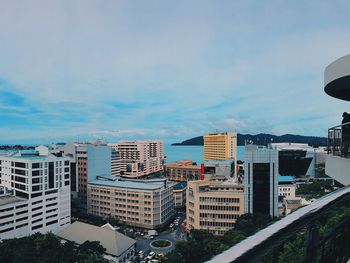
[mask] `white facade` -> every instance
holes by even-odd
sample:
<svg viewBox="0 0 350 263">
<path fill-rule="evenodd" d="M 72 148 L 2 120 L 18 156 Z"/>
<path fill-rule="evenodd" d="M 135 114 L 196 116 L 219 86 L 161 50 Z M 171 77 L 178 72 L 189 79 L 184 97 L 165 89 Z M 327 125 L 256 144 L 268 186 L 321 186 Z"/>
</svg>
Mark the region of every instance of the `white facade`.
<svg viewBox="0 0 350 263">
<path fill-rule="evenodd" d="M 121 141 L 116 144 L 108 144 L 119 153 L 121 161 L 121 172 L 123 177 L 136 178 L 148 175 L 157 172 L 162 171 L 165 158 L 164 155 L 164 148 L 163 141 L 159 140 L 145 140 L 141 141 Z"/>
<path fill-rule="evenodd" d="M 275 149 L 254 145 L 246 145 L 245 150 L 245 158 L 244 169 L 245 173 L 244 182 L 244 192 L 245 212 L 250 213 L 259 212 L 265 214 L 269 214 L 272 216 L 278 216 L 278 151 Z"/>
<path fill-rule="evenodd" d="M 50 231 L 56 233 L 69 225 L 71 220 L 70 193 L 70 163 L 68 158 L 58 157 L 51 155 L 39 155 L 39 152 L 33 153 L 17 153 L 10 156 L 1 156 L 0 159 L 1 178 L 0 185 L 7 188 L 7 193 L 0 194 L 0 239 L 15 238 L 26 236 L 38 232 L 44 233 Z"/>
<path fill-rule="evenodd" d="M 279 196 L 282 196 L 290 198 L 294 198 L 295 196 L 296 186 L 293 184 L 282 184 L 280 183 L 278 187 L 278 192 Z"/>
</svg>

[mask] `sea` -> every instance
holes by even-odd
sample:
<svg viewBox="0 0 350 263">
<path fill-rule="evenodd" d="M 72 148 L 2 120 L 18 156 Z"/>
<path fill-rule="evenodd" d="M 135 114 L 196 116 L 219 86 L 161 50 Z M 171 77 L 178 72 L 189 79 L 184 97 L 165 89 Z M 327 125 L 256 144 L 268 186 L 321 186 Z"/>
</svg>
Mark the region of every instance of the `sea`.
<svg viewBox="0 0 350 263">
<path fill-rule="evenodd" d="M 204 147 L 202 146 L 173 146 L 169 144 L 165 144 L 164 147 L 165 154 L 167 158 L 166 157 L 166 162 L 172 162 L 182 160 L 190 159 L 198 164 L 203 163 L 204 155 Z M 243 161 L 244 159 L 244 146 L 237 146 L 237 159 Z"/>
</svg>

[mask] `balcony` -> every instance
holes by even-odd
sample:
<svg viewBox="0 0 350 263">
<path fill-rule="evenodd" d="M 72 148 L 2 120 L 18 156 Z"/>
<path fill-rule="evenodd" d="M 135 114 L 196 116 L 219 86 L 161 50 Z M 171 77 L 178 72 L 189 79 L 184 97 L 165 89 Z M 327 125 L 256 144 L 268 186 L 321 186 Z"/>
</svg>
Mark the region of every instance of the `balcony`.
<svg viewBox="0 0 350 263">
<path fill-rule="evenodd" d="M 345 158 L 345 155 L 342 149 L 343 142 L 342 139 L 342 127 L 345 125 L 349 125 L 350 123 L 347 123 L 333 127 L 328 130 L 328 155 L 326 159 L 326 163 L 325 170 L 326 174 L 330 176 L 340 183 L 346 186 L 350 185 L 350 158 Z M 350 155 L 346 154 L 349 157 Z"/>
<path fill-rule="evenodd" d="M 301 208 L 289 215 L 246 239 L 207 262 L 214 263 L 219 263 L 232 262 L 236 263 L 251 262 L 290 262 L 285 260 L 285 256 L 293 258 L 293 262 L 347 262 L 350 257 L 350 213 L 349 209 L 350 205 L 350 185 L 327 195 L 317 200 L 308 206 Z M 348 211 L 340 216 L 338 212 L 344 209 Z"/>
</svg>

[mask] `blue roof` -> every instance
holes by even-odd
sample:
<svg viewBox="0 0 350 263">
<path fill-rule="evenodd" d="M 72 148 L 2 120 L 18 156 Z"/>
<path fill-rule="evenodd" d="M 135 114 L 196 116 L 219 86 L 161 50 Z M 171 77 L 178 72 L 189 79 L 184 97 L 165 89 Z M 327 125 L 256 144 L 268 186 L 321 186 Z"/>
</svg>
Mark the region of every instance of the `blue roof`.
<svg viewBox="0 0 350 263">
<path fill-rule="evenodd" d="M 294 177 L 292 176 L 279 176 L 278 178 L 278 182 L 281 183 L 293 183 L 294 181 Z"/>
<path fill-rule="evenodd" d="M 174 186 L 174 190 L 179 190 L 187 187 L 187 182 L 182 182 L 178 183 L 175 185 Z"/>
</svg>

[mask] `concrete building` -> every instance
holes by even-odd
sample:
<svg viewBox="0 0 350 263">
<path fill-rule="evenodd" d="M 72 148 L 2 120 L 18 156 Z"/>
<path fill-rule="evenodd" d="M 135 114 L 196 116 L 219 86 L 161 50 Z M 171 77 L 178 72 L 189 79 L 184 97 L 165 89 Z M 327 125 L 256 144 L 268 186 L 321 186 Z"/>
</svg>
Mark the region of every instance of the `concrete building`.
<svg viewBox="0 0 350 263">
<path fill-rule="evenodd" d="M 55 145 L 53 151 L 61 153 L 64 156 L 70 157 L 72 163 L 71 167 L 72 171 L 72 191 L 73 197 L 78 199 L 78 203 L 82 208 L 86 209 L 87 201 L 87 185 L 89 181 L 95 180 L 97 176 L 110 176 L 111 173 L 112 148 L 102 143 L 68 143 L 66 144 Z"/>
<path fill-rule="evenodd" d="M 320 149 L 312 147 L 307 144 L 299 143 L 272 143 L 270 146 L 278 151 L 279 165 L 279 175 L 285 176 L 303 177 L 308 175 L 315 178 L 315 168 L 317 156 L 320 155 Z"/>
<path fill-rule="evenodd" d="M 281 199 L 281 197 L 286 198 L 295 198 L 296 186 L 294 182 L 294 178 L 291 176 L 279 176 L 278 179 L 278 194 Z"/>
<path fill-rule="evenodd" d="M 164 169 L 165 177 L 172 181 L 185 182 L 189 181 L 190 180 L 199 180 L 201 175 L 201 166 L 199 165 L 193 165 L 193 164 L 192 160 L 186 160 L 182 161 L 178 161 L 170 163 L 165 163 L 164 165 Z"/>
<path fill-rule="evenodd" d="M 245 174 L 244 178 L 245 206 L 246 213 L 258 213 L 267 214 L 273 216 L 278 216 L 278 150 L 262 146 L 252 145 L 246 145 L 245 150 L 245 159 L 244 168 Z"/>
<path fill-rule="evenodd" d="M 187 183 L 185 182 L 181 182 L 174 185 L 174 188 L 173 193 L 174 191 L 175 208 L 180 209 L 184 207 L 185 207 L 186 203 L 186 195 Z"/>
<path fill-rule="evenodd" d="M 210 134 L 203 136 L 204 144 L 204 161 L 215 160 L 224 160 L 233 159 L 235 162 L 235 176 L 237 173 L 236 169 L 237 161 L 237 133 L 231 132 L 227 132 L 221 133 Z"/>
<path fill-rule="evenodd" d="M 227 181 L 216 180 L 212 179 L 207 180 L 189 181 L 187 189 L 186 206 L 186 220 L 188 230 L 193 229 L 201 229 L 206 230 L 215 235 L 222 235 L 229 230 L 232 229 L 237 218 L 244 213 L 244 187 L 235 183 L 233 179 L 225 180 Z"/>
<path fill-rule="evenodd" d="M 235 176 L 235 161 L 232 159 L 229 159 L 225 160 L 213 160 L 205 161 L 203 165 L 203 173 L 201 178 L 202 180 L 216 176 L 223 177 L 227 178 L 227 179 L 236 177 Z"/>
<path fill-rule="evenodd" d="M 133 239 L 117 231 L 109 224 L 100 227 L 76 221 L 66 229 L 58 233 L 59 237 L 65 240 L 71 241 L 79 245 L 83 244 L 86 241 L 98 241 L 106 250 L 104 257 L 110 262 L 117 263 L 125 263 L 130 261 L 136 253 L 136 241 Z"/>
<path fill-rule="evenodd" d="M 173 184 L 166 179 L 143 180 L 139 179 L 135 180 L 131 179 L 114 177 L 99 177 L 95 180 L 88 183 L 88 213 L 106 218 L 111 217 L 115 217 L 124 222 L 133 226 L 151 229 L 162 227 L 169 222 L 174 214 L 174 203 Z"/>
<path fill-rule="evenodd" d="M 121 175 L 122 167 L 123 167 L 121 158 L 119 152 L 114 149 L 110 149 L 112 150 L 111 157 L 112 157 L 111 166 L 111 175 L 117 177 Z"/>
<path fill-rule="evenodd" d="M 69 158 L 59 157 L 43 151 L 21 151 L 16 153 L 12 153 L 8 156 L 0 156 L 0 239 L 18 238 L 30 235 L 36 232 L 45 233 L 49 231 L 56 233 L 61 230 L 70 225 L 71 218 L 70 195 L 70 165 Z"/>
<path fill-rule="evenodd" d="M 137 178 L 161 171 L 163 170 L 164 161 L 165 159 L 164 152 L 164 148 L 163 141 L 159 140 L 146 140 L 142 141 L 141 140 L 137 141 L 121 141 L 116 144 L 109 144 L 113 149 L 119 152 L 121 160 L 122 165 L 121 170 L 121 176 L 129 178 Z"/>
<path fill-rule="evenodd" d="M 224 133 L 218 133 L 205 135 L 203 138 L 204 140 L 204 161 L 215 160 L 223 160 L 232 159 L 236 160 L 237 152 L 237 134 L 232 132 L 226 132 Z"/>
</svg>

